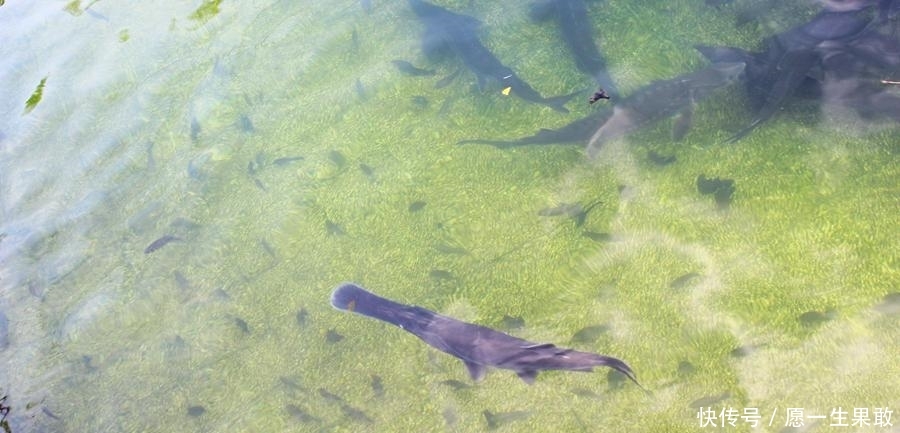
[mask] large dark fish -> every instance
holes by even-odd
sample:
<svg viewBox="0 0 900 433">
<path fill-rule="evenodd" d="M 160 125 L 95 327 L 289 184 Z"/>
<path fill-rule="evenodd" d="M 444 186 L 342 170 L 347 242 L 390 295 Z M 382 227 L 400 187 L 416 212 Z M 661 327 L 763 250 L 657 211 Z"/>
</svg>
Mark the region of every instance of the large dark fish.
<svg viewBox="0 0 900 433">
<path fill-rule="evenodd" d="M 487 79 L 497 80 L 512 93 L 524 100 L 548 106 L 560 112 L 569 112 L 563 105 L 575 94 L 547 98 L 543 97 L 509 68 L 501 63 L 499 59 L 482 44 L 477 34 L 481 23 L 472 17 L 455 13 L 421 0 L 408 0 L 411 8 L 424 24 L 423 49 L 427 55 L 432 56 L 442 51 L 449 50 L 459 57 L 468 69 L 475 73 L 480 87 L 484 88 Z"/>
<path fill-rule="evenodd" d="M 625 135 L 640 128 L 683 111 L 691 108 L 694 103 L 703 99 L 719 88 L 734 81 L 744 70 L 745 64 L 741 62 L 734 63 L 717 63 L 695 72 L 683 75 L 667 80 L 655 81 L 630 95 L 615 106 L 612 116 L 591 136 L 587 146 L 587 154 L 590 159 L 595 158 L 604 144 L 608 141 Z"/>
<path fill-rule="evenodd" d="M 739 49 L 723 47 L 697 47 L 706 57 L 715 62 L 728 61 L 744 61 L 747 65 L 745 79 L 749 99 L 755 114 L 750 123 L 732 136 L 728 141 L 734 142 L 749 134 L 759 125 L 773 116 L 792 95 L 799 94 L 812 94 L 817 97 L 821 91 L 822 61 L 838 52 L 853 50 L 861 57 L 873 52 L 878 53 L 871 57 L 879 58 L 885 43 L 874 35 L 865 39 L 868 43 L 853 43 L 871 32 L 866 32 L 872 21 L 871 17 L 852 9 L 838 12 L 826 10 L 819 13 L 809 21 L 768 38 L 763 42 L 764 50 L 757 53 L 750 53 Z"/>
<path fill-rule="evenodd" d="M 477 381 L 483 378 L 489 366 L 512 370 L 527 383 L 532 384 L 540 370 L 564 370 L 589 372 L 598 366 L 607 366 L 623 374 L 637 384 L 636 378 L 631 368 L 621 360 L 597 354 L 559 348 L 551 344 L 534 343 L 485 327 L 460 321 L 417 306 L 404 305 L 375 295 L 352 283 L 345 283 L 335 289 L 331 297 L 331 303 L 335 308 L 360 314 L 391 323 L 418 337 L 433 347 L 458 358 L 466 365 L 472 379 Z"/>
<path fill-rule="evenodd" d="M 587 8 L 583 0 L 540 0 L 531 6 L 531 16 L 536 22 L 552 17 L 556 19 L 563 39 L 575 59 L 577 69 L 592 77 L 606 92 L 614 97 L 618 95 L 618 91 L 607 70 L 605 60 L 594 43 L 594 32 L 588 14 Z"/>
</svg>

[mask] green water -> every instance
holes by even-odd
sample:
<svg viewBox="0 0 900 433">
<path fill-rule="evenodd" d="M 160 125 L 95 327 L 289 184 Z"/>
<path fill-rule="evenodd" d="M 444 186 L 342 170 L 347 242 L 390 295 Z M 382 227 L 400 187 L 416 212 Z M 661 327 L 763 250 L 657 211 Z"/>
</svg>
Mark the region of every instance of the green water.
<svg viewBox="0 0 900 433">
<path fill-rule="evenodd" d="M 833 409 L 880 408 L 900 408 L 900 320 L 892 293 L 900 292 L 900 134 L 896 125 L 795 109 L 782 112 L 735 145 L 719 144 L 750 119 L 739 85 L 720 90 L 696 108 L 693 129 L 683 142 L 672 142 L 670 120 L 609 144 L 595 163 L 586 160 L 582 145 L 533 146 L 509 150 L 453 144 L 471 138 L 508 139 L 567 124 L 595 110 L 577 96 L 566 115 L 478 86 L 466 70 L 445 89 L 433 84 L 459 67 L 456 59 L 432 64 L 420 53 L 420 25 L 404 2 L 375 2 L 369 14 L 357 1 L 321 2 L 54 3 L 30 4 L 10 0 L 0 7 L 3 96 L 0 106 L 0 309 L 9 319 L 9 346 L 1 351 L 0 385 L 11 431 L 299 431 L 486 431 L 484 412 L 527 412 L 496 431 L 702 431 L 695 406 L 760 410 L 760 431 L 782 431 L 788 408 L 804 408 L 807 415 L 831 415 Z M 762 23 L 734 29 L 731 5 L 717 10 L 698 1 L 642 2 L 611 0 L 589 5 L 604 54 L 623 93 L 706 65 L 691 46 L 700 43 L 754 47 L 764 37 L 810 18 L 815 9 L 802 4 L 781 6 Z M 505 318 L 521 318 L 525 325 L 509 331 L 517 337 L 616 356 L 631 365 L 648 394 L 601 369 L 593 373 L 543 372 L 531 387 L 508 371 L 491 370 L 483 382 L 472 384 L 462 363 L 394 327 L 330 308 L 329 294 L 341 281 L 354 281 L 383 296 L 502 330 Z M 593 87 L 572 65 L 552 24 L 533 25 L 519 2 L 441 2 L 484 21 L 483 42 L 544 96 Z M 697 175 L 734 179 L 737 191 L 727 211 L 696 189 Z M 599 201 L 580 226 L 573 218 L 538 216 L 542 208 Z M 393 58 L 436 70 L 436 77 L 410 78 L 394 69 Z M 811 419 L 812 431 L 898 431 L 895 427 L 833 427 Z M 678 159 L 661 167 L 647 160 L 650 150 Z M 180 238 L 148 254 L 143 250 L 165 234 Z M 606 330 L 573 343 L 577 331 L 600 324 Z M 383 382 L 383 397 L 372 388 L 373 374 Z M 472 385 L 460 390 L 443 383 L 449 379 Z M 319 389 L 338 395 L 346 406 L 325 397 Z M 607 240 L 586 238 L 585 232 L 609 234 Z M 752 430 L 742 421 L 730 431 Z"/>
</svg>

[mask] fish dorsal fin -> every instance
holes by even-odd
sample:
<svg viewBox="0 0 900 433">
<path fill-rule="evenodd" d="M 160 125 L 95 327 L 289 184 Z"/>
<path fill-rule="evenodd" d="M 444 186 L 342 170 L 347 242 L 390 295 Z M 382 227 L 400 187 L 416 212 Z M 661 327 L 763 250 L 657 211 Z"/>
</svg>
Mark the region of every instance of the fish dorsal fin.
<svg viewBox="0 0 900 433">
<path fill-rule="evenodd" d="M 522 349 L 532 350 L 543 349 L 547 349 L 557 347 L 553 344 L 549 343 L 538 343 L 540 344 L 535 344 L 527 346 L 522 347 Z"/>
<path fill-rule="evenodd" d="M 466 366 L 469 372 L 471 378 L 476 382 L 482 380 L 485 374 L 486 370 L 485 365 L 475 363 L 470 361 L 465 361 L 463 361 Z"/>
<path fill-rule="evenodd" d="M 537 376 L 538 372 L 533 370 L 523 370 L 517 372 L 517 375 L 525 382 L 530 385 L 534 383 Z"/>
</svg>

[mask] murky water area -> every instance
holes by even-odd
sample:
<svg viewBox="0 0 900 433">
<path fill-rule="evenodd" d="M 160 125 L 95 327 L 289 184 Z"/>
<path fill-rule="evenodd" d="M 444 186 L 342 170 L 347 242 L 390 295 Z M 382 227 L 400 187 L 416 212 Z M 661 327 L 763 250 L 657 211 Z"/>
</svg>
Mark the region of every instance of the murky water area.
<svg viewBox="0 0 900 433">
<path fill-rule="evenodd" d="M 58 2 L 0 1 L 0 411 L 5 432 L 414 431 L 647 431 L 898 432 L 900 401 L 900 47 L 896 1 L 819 2 L 720 1 L 480 2 L 363 1 L 116 3 L 109 0 Z M 332 290 L 350 280 L 381 296 L 529 340 L 614 357 L 626 362 L 647 392 L 612 370 L 542 372 L 531 386 L 510 370 L 492 369 L 477 383 L 459 359 L 434 349 L 398 327 L 331 307 Z M 488 343 L 461 332 L 457 339 L 481 348 Z"/>
</svg>

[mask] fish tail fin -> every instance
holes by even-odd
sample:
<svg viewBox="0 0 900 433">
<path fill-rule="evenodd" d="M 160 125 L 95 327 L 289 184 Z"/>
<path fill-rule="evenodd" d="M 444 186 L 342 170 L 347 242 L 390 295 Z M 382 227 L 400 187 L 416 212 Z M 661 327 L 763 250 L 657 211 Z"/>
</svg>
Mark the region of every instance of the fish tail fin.
<svg viewBox="0 0 900 433">
<path fill-rule="evenodd" d="M 598 357 L 596 361 L 598 365 L 609 367 L 621 373 L 627 377 L 646 393 L 650 393 L 637 381 L 634 371 L 624 362 L 616 358 L 601 355 L 597 355 Z"/>
</svg>

